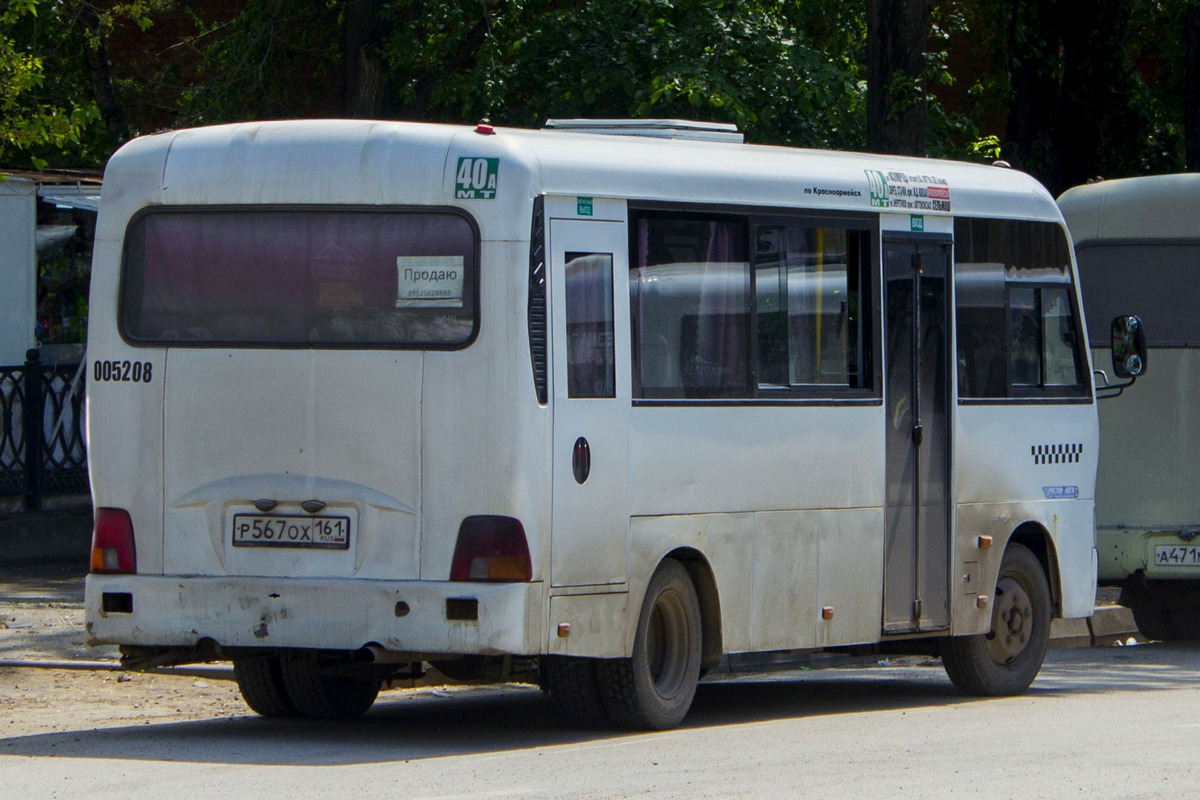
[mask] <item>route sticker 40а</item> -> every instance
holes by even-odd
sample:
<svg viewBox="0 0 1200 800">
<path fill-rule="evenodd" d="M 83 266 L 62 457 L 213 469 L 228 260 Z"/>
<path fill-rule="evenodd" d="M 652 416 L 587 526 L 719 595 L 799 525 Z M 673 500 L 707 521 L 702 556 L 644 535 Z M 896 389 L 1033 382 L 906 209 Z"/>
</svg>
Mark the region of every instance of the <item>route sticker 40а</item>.
<svg viewBox="0 0 1200 800">
<path fill-rule="evenodd" d="M 98 360 L 93 363 L 93 380 L 97 382 L 133 382 L 148 383 L 152 382 L 153 368 L 152 363 L 139 361 Z"/>
<path fill-rule="evenodd" d="M 495 199 L 498 181 L 498 158 L 470 157 L 459 157 L 455 183 L 455 199 Z"/>
</svg>

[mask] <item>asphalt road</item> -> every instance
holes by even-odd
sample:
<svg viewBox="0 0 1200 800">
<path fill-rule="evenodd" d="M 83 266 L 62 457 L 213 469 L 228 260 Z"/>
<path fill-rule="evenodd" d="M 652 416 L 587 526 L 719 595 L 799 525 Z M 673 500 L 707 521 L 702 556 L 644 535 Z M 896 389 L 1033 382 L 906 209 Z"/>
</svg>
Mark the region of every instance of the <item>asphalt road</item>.
<svg viewBox="0 0 1200 800">
<path fill-rule="evenodd" d="M 527 687 L 447 687 L 385 692 L 366 718 L 352 723 L 265 720 L 251 715 L 219 668 L 213 675 L 124 675 L 104 670 L 60 670 L 12 666 L 13 661 L 114 659 L 115 653 L 86 648 L 81 640 L 81 578 L 75 569 L 0 572 L 0 798 L 82 798 L 187 794 L 191 798 L 215 797 L 448 799 L 452 798 L 1005 797 L 1168 798 L 1196 796 L 1197 759 L 1190 743 L 1200 731 L 1200 648 L 1150 644 L 1052 650 L 1037 683 L 1022 697 L 996 700 L 965 699 L 955 691 L 936 661 L 742 678 L 701 685 L 692 713 L 679 730 L 652 734 L 580 731 L 565 726 L 537 690 Z"/>
<path fill-rule="evenodd" d="M 536 689 L 508 687 L 385 693 L 366 718 L 350 723 L 261 720 L 227 704 L 215 704 L 212 718 L 175 721 L 168 715 L 143 720 L 129 713 L 110 723 L 83 713 L 90 703 L 86 680 L 66 679 L 44 704 L 26 709 L 9 730 L 38 731 L 37 715 L 53 720 L 49 729 L 0 738 L 0 785 L 6 798 L 136 796 L 443 799 L 443 798 L 645 798 L 815 797 L 977 798 L 1194 798 L 1200 771 L 1193 741 L 1200 734 L 1200 648 L 1160 645 L 1053 650 L 1039 679 L 1023 697 L 1005 699 L 967 699 L 957 694 L 938 666 L 879 667 L 787 674 L 702 685 L 692 713 L 679 730 L 650 734 L 574 731 L 561 723 Z"/>
</svg>

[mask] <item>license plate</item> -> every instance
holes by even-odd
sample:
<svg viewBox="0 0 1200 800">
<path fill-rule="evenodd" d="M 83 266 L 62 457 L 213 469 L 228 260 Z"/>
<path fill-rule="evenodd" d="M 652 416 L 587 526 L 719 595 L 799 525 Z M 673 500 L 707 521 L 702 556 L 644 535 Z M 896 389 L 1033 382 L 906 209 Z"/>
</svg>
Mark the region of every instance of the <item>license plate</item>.
<svg viewBox="0 0 1200 800">
<path fill-rule="evenodd" d="M 1155 545 L 1155 566 L 1170 567 L 1174 566 L 1189 567 L 1200 566 L 1200 545 Z"/>
<path fill-rule="evenodd" d="M 234 514 L 232 524 L 232 544 L 236 547 L 277 547 L 345 550 L 349 548 L 351 533 L 351 518 L 343 516 L 269 514 Z"/>
</svg>

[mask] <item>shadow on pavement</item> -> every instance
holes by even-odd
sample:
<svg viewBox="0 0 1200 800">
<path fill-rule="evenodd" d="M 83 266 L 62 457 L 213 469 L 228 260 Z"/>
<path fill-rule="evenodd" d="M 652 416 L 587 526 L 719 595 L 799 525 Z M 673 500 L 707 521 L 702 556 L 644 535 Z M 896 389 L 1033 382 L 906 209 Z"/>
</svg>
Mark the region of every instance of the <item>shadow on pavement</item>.
<svg viewBox="0 0 1200 800">
<path fill-rule="evenodd" d="M 385 693 L 367 716 L 354 722 L 265 719 L 250 715 L 200 721 L 150 724 L 30 735 L 0 740 L 0 755 L 123 759 L 230 764 L 281 765 L 339 765 L 380 763 L 470 754 L 484 754 L 653 735 L 610 731 L 583 731 L 566 726 L 537 688 L 508 686 L 413 694 Z M 813 673 L 785 673 L 702 684 L 682 730 L 835 715 L 902 711 L 958 704 L 1024 702 L 1050 696 L 1196 688 L 1194 669 L 1200 646 L 1150 645 L 1136 647 L 1071 650 L 1051 654 L 1040 678 L 1023 698 L 1015 699 L 973 699 L 958 694 L 940 669 L 929 667 L 832 670 Z"/>
</svg>

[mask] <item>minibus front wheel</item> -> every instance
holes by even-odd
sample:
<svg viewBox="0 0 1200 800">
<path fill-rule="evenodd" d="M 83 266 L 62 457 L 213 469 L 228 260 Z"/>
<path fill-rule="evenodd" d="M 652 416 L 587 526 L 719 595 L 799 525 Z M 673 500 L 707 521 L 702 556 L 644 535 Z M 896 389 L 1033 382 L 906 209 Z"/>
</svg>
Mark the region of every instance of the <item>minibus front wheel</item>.
<svg viewBox="0 0 1200 800">
<path fill-rule="evenodd" d="M 1030 685 L 1040 670 L 1048 646 L 1051 615 L 1051 596 L 1046 575 L 1038 558 L 1024 545 L 1013 542 L 1007 547 L 1002 560 L 993 599 L 991 627 L 988 633 L 969 636 L 950 637 L 944 640 L 942 651 L 943 666 L 953 683 L 964 693 L 983 696 L 1002 696 L 1020 694 Z"/>
</svg>

